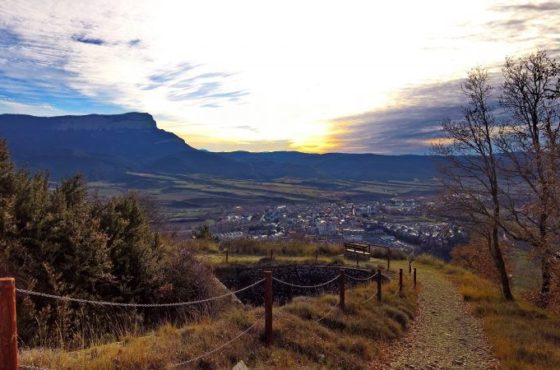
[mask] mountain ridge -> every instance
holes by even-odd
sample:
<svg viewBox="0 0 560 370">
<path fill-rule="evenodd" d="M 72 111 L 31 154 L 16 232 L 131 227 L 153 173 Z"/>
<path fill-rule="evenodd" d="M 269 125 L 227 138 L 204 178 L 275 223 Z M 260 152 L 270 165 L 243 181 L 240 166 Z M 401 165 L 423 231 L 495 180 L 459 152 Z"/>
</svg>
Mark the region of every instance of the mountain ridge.
<svg viewBox="0 0 560 370">
<path fill-rule="evenodd" d="M 201 174 L 229 178 L 253 180 L 270 180 L 287 177 L 307 178 L 327 178 L 372 181 L 431 179 L 436 175 L 435 164 L 437 157 L 408 154 L 395 156 L 370 153 L 306 153 L 295 151 L 251 152 L 245 151 L 217 152 L 195 149 L 177 135 L 159 128 L 153 117 L 149 113 L 130 112 L 116 115 L 92 114 L 45 117 L 17 114 L 0 114 L 0 138 L 6 138 L 16 164 L 35 170 L 47 170 L 56 178 L 66 177 L 78 171 L 93 180 L 126 181 L 126 173 L 132 171 L 181 174 Z"/>
</svg>

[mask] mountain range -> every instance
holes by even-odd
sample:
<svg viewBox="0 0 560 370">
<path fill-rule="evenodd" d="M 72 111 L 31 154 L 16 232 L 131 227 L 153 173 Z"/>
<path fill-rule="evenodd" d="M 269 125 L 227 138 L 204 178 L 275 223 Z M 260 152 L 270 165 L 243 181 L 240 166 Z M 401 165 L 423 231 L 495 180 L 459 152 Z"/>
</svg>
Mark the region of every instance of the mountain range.
<svg viewBox="0 0 560 370">
<path fill-rule="evenodd" d="M 147 173 L 189 175 L 199 174 L 223 178 L 268 181 L 284 178 L 313 179 L 329 179 L 363 181 L 426 181 L 436 176 L 437 157 L 417 155 L 392 156 L 372 154 L 349 154 L 341 153 L 313 154 L 289 151 L 271 152 L 210 152 L 193 148 L 177 135 L 158 128 L 152 116 L 146 113 L 127 113 L 115 115 L 98 115 L 43 117 L 13 114 L 0 114 L 0 138 L 6 139 L 14 161 L 20 166 L 35 170 L 47 170 L 55 180 L 81 172 L 90 180 L 117 181 L 126 182 L 130 173 L 138 172 Z"/>
</svg>

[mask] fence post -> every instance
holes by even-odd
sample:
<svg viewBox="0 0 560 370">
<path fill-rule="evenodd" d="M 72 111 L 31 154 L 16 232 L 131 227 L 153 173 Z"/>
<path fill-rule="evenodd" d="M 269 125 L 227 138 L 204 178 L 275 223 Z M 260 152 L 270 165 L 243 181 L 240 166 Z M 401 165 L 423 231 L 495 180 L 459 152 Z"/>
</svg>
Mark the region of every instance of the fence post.
<svg viewBox="0 0 560 370">
<path fill-rule="evenodd" d="M 411 267 L 412 261 L 412 260 L 409 259 L 408 264 L 408 270 L 410 276 L 412 269 Z"/>
<path fill-rule="evenodd" d="M 417 270 L 415 267 L 413 270 L 413 284 L 414 288 L 416 288 L 417 276 Z"/>
<path fill-rule="evenodd" d="M 273 303 L 272 286 L 272 271 L 264 271 L 265 280 L 264 293 L 265 315 L 265 343 L 268 347 L 272 342 L 272 307 Z"/>
<path fill-rule="evenodd" d="M 226 264 L 228 263 L 229 251 L 227 248 L 225 251 L 225 258 Z"/>
<path fill-rule="evenodd" d="M 399 293 L 402 293 L 403 287 L 403 270 L 401 267 L 399 270 Z"/>
<path fill-rule="evenodd" d="M 18 357 L 17 336 L 16 313 L 16 303 L 15 278 L 0 278 L 0 370 L 18 370 Z"/>
<path fill-rule="evenodd" d="M 356 267 L 359 267 L 359 256 L 357 252 L 356 255 Z"/>
<path fill-rule="evenodd" d="M 391 270 L 390 269 L 391 256 L 391 252 L 390 248 L 387 248 L 387 271 Z"/>
<path fill-rule="evenodd" d="M 376 278 L 377 284 L 377 300 L 380 301 L 382 300 L 382 276 L 381 271 L 382 270 L 378 269 Z"/>
<path fill-rule="evenodd" d="M 345 310 L 345 282 L 346 278 L 345 271 L 344 269 L 340 269 L 340 281 L 339 286 L 340 290 L 339 295 L 339 306 L 341 310 Z"/>
</svg>

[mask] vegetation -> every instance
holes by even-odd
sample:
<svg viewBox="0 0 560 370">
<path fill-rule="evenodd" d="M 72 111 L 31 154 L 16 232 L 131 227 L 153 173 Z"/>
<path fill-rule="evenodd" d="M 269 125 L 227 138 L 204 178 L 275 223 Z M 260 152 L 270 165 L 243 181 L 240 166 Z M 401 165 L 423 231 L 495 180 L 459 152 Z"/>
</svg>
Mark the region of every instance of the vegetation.
<svg viewBox="0 0 560 370">
<path fill-rule="evenodd" d="M 312 367 L 355 369 L 367 369 L 372 361 L 378 358 L 383 342 L 398 337 L 406 329 L 415 312 L 416 294 L 408 289 L 399 297 L 396 281 L 385 287 L 384 302 L 378 303 L 374 297 L 374 284 L 367 284 L 353 288 L 347 295 L 346 313 L 335 307 L 339 299 L 332 294 L 314 298 L 299 297 L 283 307 L 274 307 L 273 344 L 267 348 L 262 341 L 264 326 L 262 308 L 232 307 L 224 311 L 217 320 L 201 320 L 183 327 L 165 325 L 147 336 L 126 338 L 120 343 L 113 343 L 75 352 L 36 349 L 25 353 L 21 361 L 29 365 L 53 367 L 59 369 L 165 368 L 170 365 L 191 359 L 233 338 L 256 322 L 256 327 L 243 337 L 210 356 L 194 361 L 193 367 L 204 369 L 230 368 L 242 359 L 250 368 L 278 369 Z"/>
<path fill-rule="evenodd" d="M 47 174 L 31 175 L 22 170 L 15 170 L 11 162 L 4 141 L 0 142 L 0 276 L 15 276 L 19 288 L 63 296 L 118 302 L 167 302 L 192 299 L 211 295 L 213 291 L 211 272 L 197 261 L 189 251 L 183 248 L 175 248 L 151 228 L 149 216 L 145 214 L 137 197 L 133 193 L 104 200 L 88 197 L 85 183 L 79 175 L 62 182 L 56 188 L 50 188 Z M 53 345 L 73 347 L 116 331 L 126 331 L 136 326 L 159 322 L 163 317 L 150 311 L 137 310 L 133 312 L 55 301 L 43 298 L 18 295 L 18 323 L 20 339 L 27 345 Z"/>
<path fill-rule="evenodd" d="M 512 369 L 553 369 L 560 368 L 560 351 L 558 345 L 560 338 L 560 317 L 549 310 L 543 309 L 528 301 L 521 296 L 514 302 L 504 300 L 501 295 L 499 286 L 478 274 L 459 267 L 447 264 L 432 257 L 423 255 L 416 260 L 426 267 L 432 268 L 444 274 L 456 284 L 460 293 L 465 301 L 469 303 L 471 312 L 482 321 L 483 327 L 493 351 L 500 362 L 501 368 Z"/>
<path fill-rule="evenodd" d="M 527 245 L 540 260 L 541 282 L 538 303 L 545 308 L 551 301 L 553 283 L 559 279 L 560 255 L 558 244 L 559 237 L 560 207 L 556 193 L 560 182 L 559 158 L 560 148 L 560 62 L 541 51 L 518 59 L 508 58 L 503 69 L 503 80 L 499 96 L 502 120 L 498 122 L 494 116 L 492 89 L 486 70 L 476 69 L 470 73 L 464 88 L 468 102 L 463 120 L 446 122 L 443 126 L 449 145 L 439 147 L 439 152 L 447 158 L 448 166 L 442 171 L 444 175 L 445 207 L 449 215 L 469 226 L 472 233 L 484 238 L 487 242 L 477 244 L 482 248 L 490 251 L 504 298 L 513 300 L 503 251 L 504 235 L 522 245 Z"/>
<path fill-rule="evenodd" d="M 489 104 L 492 89 L 490 85 L 487 72 L 481 69 L 473 69 L 462 87 L 469 104 L 464 109 L 465 113 L 464 120 L 444 122 L 443 128 L 452 144 L 439 147 L 439 152 L 445 155 L 450 165 L 445 167 L 444 186 L 446 206 L 452 205 L 446 210 L 453 213 L 455 218 L 460 218 L 463 225 L 470 227 L 473 233 L 486 240 L 486 246 L 494 262 L 494 269 L 497 273 L 504 298 L 509 300 L 513 299 L 499 236 L 501 211 L 499 196 L 498 164 L 496 144 L 494 140 L 499 127 L 492 112 L 492 108 Z"/>
<path fill-rule="evenodd" d="M 229 240 L 221 242 L 222 251 L 227 249 L 230 253 L 240 254 L 269 255 L 272 250 L 273 255 L 300 256 L 304 256 L 313 257 L 317 253 L 321 255 L 333 256 L 342 254 L 344 250 L 343 246 L 339 244 L 321 243 L 311 242 L 304 240 L 297 240 L 297 239 L 286 241 L 261 240 L 241 239 Z"/>
</svg>

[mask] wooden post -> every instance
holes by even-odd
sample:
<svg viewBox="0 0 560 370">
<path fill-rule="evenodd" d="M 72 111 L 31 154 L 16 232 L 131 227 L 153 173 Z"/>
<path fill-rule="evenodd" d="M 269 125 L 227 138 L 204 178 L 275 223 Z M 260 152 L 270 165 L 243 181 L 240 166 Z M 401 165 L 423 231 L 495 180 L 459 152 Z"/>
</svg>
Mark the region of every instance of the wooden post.
<svg viewBox="0 0 560 370">
<path fill-rule="evenodd" d="M 391 270 L 390 269 L 391 253 L 391 252 L 390 248 L 387 248 L 387 271 Z"/>
<path fill-rule="evenodd" d="M 403 270 L 401 267 L 399 270 L 399 293 L 402 293 L 403 287 Z"/>
<path fill-rule="evenodd" d="M 15 278 L 0 278 L 0 370 L 18 370 L 19 366 L 18 361 L 17 332 L 16 317 L 16 303 Z"/>
<path fill-rule="evenodd" d="M 359 256 L 356 250 L 356 267 L 359 267 Z"/>
<path fill-rule="evenodd" d="M 340 290 L 339 295 L 339 306 L 341 310 L 345 310 L 345 282 L 346 278 L 345 271 L 344 269 L 340 269 L 340 279 L 339 277 L 340 282 L 339 286 Z"/>
<path fill-rule="evenodd" d="M 417 276 L 416 270 L 418 269 L 414 268 L 413 271 L 413 287 L 416 288 Z"/>
<path fill-rule="evenodd" d="M 382 300 L 382 278 L 381 271 L 382 270 L 378 269 L 376 278 L 377 284 L 377 300 L 380 301 Z"/>
<path fill-rule="evenodd" d="M 411 269 L 412 260 L 409 260 L 408 263 L 408 270 L 410 276 L 411 272 L 412 268 Z"/>
<path fill-rule="evenodd" d="M 227 265 L 228 262 L 229 251 L 227 248 L 225 251 L 225 259 Z"/>
<path fill-rule="evenodd" d="M 272 284 L 272 271 L 264 271 L 265 280 L 264 293 L 265 315 L 265 343 L 268 347 L 272 342 L 272 307 L 273 303 Z"/>
</svg>

